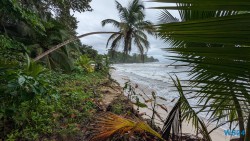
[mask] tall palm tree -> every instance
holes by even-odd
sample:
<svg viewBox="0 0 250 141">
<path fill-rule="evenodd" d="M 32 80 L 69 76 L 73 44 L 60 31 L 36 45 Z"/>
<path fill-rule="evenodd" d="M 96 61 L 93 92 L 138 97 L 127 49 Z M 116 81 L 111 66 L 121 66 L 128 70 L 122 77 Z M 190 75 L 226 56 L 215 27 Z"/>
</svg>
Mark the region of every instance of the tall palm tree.
<svg viewBox="0 0 250 141">
<path fill-rule="evenodd" d="M 250 126 L 250 96 L 249 83 L 250 71 L 249 48 L 250 44 L 249 40 L 250 30 L 249 26 L 250 21 L 249 19 L 250 3 L 242 0 L 231 2 L 224 0 L 217 1 L 213 0 L 205 0 L 201 1 L 191 0 L 153 0 L 157 2 L 176 3 L 176 6 L 172 6 L 158 7 L 158 9 L 175 9 L 180 11 L 181 22 L 176 21 L 170 13 L 166 12 L 163 14 L 162 19 L 167 21 L 157 27 L 161 37 L 173 46 L 167 50 L 178 54 L 175 56 L 170 56 L 171 59 L 179 61 L 186 62 L 185 66 L 190 66 L 191 68 L 188 72 L 193 77 L 189 80 L 191 90 L 199 100 L 198 106 L 201 106 L 201 111 L 211 112 L 210 121 L 218 121 L 224 119 L 228 122 L 231 123 L 235 121 L 239 126 L 240 130 L 243 131 L 247 123 L 245 140 L 250 140 L 249 128 Z M 240 141 L 245 137 L 241 134 Z"/>
<path fill-rule="evenodd" d="M 107 42 L 107 46 L 108 46 L 110 41 L 112 41 L 112 43 L 110 47 L 111 51 L 116 50 L 119 46 L 122 41 L 123 45 L 123 52 L 125 56 L 131 51 L 132 47 L 132 42 L 138 48 L 142 58 L 143 60 L 143 54 L 147 51 L 149 47 L 149 43 L 147 37 L 148 36 L 144 33 L 146 32 L 149 34 L 153 35 L 154 28 L 153 27 L 150 21 L 144 21 L 145 16 L 144 11 L 144 7 L 143 3 L 138 0 L 134 0 L 130 3 L 129 3 L 128 7 L 123 7 L 120 3 L 116 1 L 116 7 L 119 13 L 120 21 L 120 22 L 113 19 L 106 19 L 102 21 L 102 26 L 104 26 L 107 24 L 111 24 L 115 27 L 119 29 L 119 32 L 122 34 L 115 33 L 110 36 Z"/>
</svg>

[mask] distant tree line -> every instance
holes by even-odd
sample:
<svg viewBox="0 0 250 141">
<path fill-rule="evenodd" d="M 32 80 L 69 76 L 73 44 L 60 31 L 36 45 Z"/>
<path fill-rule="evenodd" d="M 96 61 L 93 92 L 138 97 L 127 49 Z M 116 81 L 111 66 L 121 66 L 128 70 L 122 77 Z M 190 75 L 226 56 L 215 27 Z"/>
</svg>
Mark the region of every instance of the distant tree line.
<svg viewBox="0 0 250 141">
<path fill-rule="evenodd" d="M 110 62 L 113 63 L 136 63 L 151 62 L 158 62 L 160 61 L 152 56 L 148 57 L 145 53 L 143 57 L 139 54 L 134 53 L 131 55 L 127 55 L 121 52 L 115 51 L 108 51 L 108 57 L 110 58 Z"/>
</svg>

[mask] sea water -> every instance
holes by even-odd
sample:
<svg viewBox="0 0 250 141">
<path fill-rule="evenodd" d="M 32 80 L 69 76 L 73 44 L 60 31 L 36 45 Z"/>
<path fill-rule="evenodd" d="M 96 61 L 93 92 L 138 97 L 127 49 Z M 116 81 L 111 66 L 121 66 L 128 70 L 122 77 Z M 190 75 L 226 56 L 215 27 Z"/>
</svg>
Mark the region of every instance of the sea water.
<svg viewBox="0 0 250 141">
<path fill-rule="evenodd" d="M 172 73 L 175 72 L 180 71 L 184 71 L 188 69 L 187 67 L 183 67 L 179 66 L 178 67 L 170 66 L 168 65 L 172 63 L 160 63 L 156 62 L 158 63 L 143 63 L 123 64 L 117 64 L 113 65 L 118 76 L 126 77 L 127 79 L 131 80 L 131 82 L 139 85 L 141 84 L 143 85 L 150 90 L 154 90 L 156 93 L 158 95 L 165 98 L 170 101 L 179 97 L 179 95 L 175 88 L 173 86 L 174 84 L 171 78 L 171 75 L 175 80 L 175 75 L 177 75 L 179 79 L 188 79 L 188 73 Z M 175 104 L 173 103 L 168 103 L 168 106 L 172 106 Z M 191 103 L 193 103 L 192 100 Z"/>
<path fill-rule="evenodd" d="M 180 66 L 174 67 L 176 66 L 170 65 L 174 62 L 168 62 L 162 63 L 156 62 L 158 63 L 142 63 L 120 64 L 115 64 L 111 67 L 113 67 L 116 69 L 114 71 L 120 76 L 126 78 L 131 81 L 131 82 L 139 85 L 143 85 L 147 88 L 155 91 L 157 95 L 163 97 L 168 100 L 164 104 L 168 106 L 174 106 L 174 105 L 176 101 L 179 97 L 179 95 L 174 86 L 173 79 L 172 81 L 171 76 L 175 79 L 176 79 L 176 75 L 180 80 L 188 80 L 190 77 L 188 71 L 191 68 L 184 66 Z M 185 96 L 188 98 L 188 101 L 191 106 L 196 106 L 198 101 L 198 99 L 193 98 L 189 98 L 193 96 L 189 94 Z M 199 116 L 204 119 L 207 119 L 210 115 L 206 113 L 199 113 Z M 228 129 L 228 125 L 225 125 L 221 128 L 225 129 Z M 188 83 L 181 82 L 182 85 L 188 85 Z M 197 111 L 200 109 L 195 109 L 193 110 Z M 174 98 L 176 100 L 173 102 Z"/>
</svg>

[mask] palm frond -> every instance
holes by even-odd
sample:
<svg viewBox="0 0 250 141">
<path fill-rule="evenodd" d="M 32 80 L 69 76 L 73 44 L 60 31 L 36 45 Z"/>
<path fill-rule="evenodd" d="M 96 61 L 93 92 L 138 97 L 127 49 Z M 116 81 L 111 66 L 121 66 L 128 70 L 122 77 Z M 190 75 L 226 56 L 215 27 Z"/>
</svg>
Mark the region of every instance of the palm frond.
<svg viewBox="0 0 250 141">
<path fill-rule="evenodd" d="M 113 41 L 111 45 L 111 50 L 116 50 L 118 48 L 123 37 L 121 34 L 120 35 L 116 37 Z"/>
<path fill-rule="evenodd" d="M 135 38 L 140 42 L 144 49 L 145 48 L 147 51 L 148 49 L 150 46 L 149 47 L 149 42 L 146 37 L 145 39 L 143 36 L 137 35 L 135 33 L 134 38 Z"/>
<path fill-rule="evenodd" d="M 143 11 L 144 10 L 144 6 L 140 0 L 134 0 L 129 4 L 128 8 L 129 16 L 129 20 L 128 18 L 129 23 L 135 23 L 136 21 L 140 21 L 144 19 L 145 17 L 145 15 Z"/>
<path fill-rule="evenodd" d="M 142 121 L 139 120 L 135 121 L 128 119 L 122 117 L 111 113 L 106 113 L 102 115 L 101 115 L 95 119 L 95 123 L 93 123 L 92 128 L 92 136 L 91 141 L 99 141 L 106 140 L 110 138 L 115 135 L 123 136 L 123 135 L 128 133 L 129 131 L 131 135 L 134 132 L 140 133 L 143 132 L 147 132 L 162 140 L 163 140 L 160 134 L 155 131 L 148 125 Z"/>
<path fill-rule="evenodd" d="M 167 11 L 169 10 L 163 9 L 160 14 L 159 21 L 161 23 L 167 23 L 178 22 L 180 21 L 169 12 Z"/>
<path fill-rule="evenodd" d="M 144 61 L 144 48 L 140 41 L 139 42 L 138 38 L 135 38 L 134 40 L 134 44 L 138 47 L 139 51 L 140 52 L 142 61 Z"/>
<path fill-rule="evenodd" d="M 138 30 L 145 31 L 150 35 L 157 35 L 155 34 L 156 30 L 156 29 L 150 21 L 140 21 L 136 23 L 135 26 L 137 29 Z"/>
<path fill-rule="evenodd" d="M 68 72 L 70 72 L 73 68 L 73 63 L 71 59 L 67 57 L 67 55 L 61 51 L 59 50 L 60 51 L 56 51 L 51 54 L 47 57 L 49 57 L 49 61 L 48 59 L 49 62 L 44 62 L 48 65 L 50 64 L 52 69 L 60 68 Z"/>
<path fill-rule="evenodd" d="M 214 0 L 205 0 L 201 1 L 193 0 L 152 0 L 151 2 L 171 3 L 173 3 L 182 4 L 178 6 L 167 6 L 155 7 L 153 8 L 162 9 L 179 9 L 196 10 L 200 10 L 215 11 L 219 9 L 219 10 L 223 10 L 242 11 L 249 11 L 250 9 L 250 2 L 243 0 L 232 1 L 222 0 L 218 1 Z"/>
<path fill-rule="evenodd" d="M 127 21 L 129 16 L 129 12 L 128 12 L 127 8 L 123 7 L 120 3 L 116 1 L 116 7 L 119 13 L 119 16 L 122 21 Z"/>
<path fill-rule="evenodd" d="M 156 9 L 176 9 L 179 11 L 182 21 L 177 23 L 165 23 L 158 25 L 160 36 L 173 47 L 168 50 L 179 55 L 168 56 L 173 60 L 184 62 L 183 66 L 188 66 L 191 68 L 185 72 L 189 72 L 190 80 L 183 80 L 189 82 L 184 91 L 194 93 L 195 97 L 199 99 L 198 104 L 201 109 L 200 112 L 207 112 L 210 116 L 210 121 L 217 122 L 218 126 L 222 125 L 221 121 L 226 120 L 230 125 L 230 129 L 233 122 L 237 125 L 239 125 L 240 130 L 244 130 L 244 125 L 247 120 L 247 115 L 249 115 L 249 89 L 249 57 L 248 49 L 249 47 L 248 37 L 250 32 L 249 22 L 249 12 L 240 12 L 250 10 L 249 2 L 240 0 L 238 1 L 227 1 L 223 0 L 219 1 L 209 0 L 200 1 L 192 0 L 153 0 L 157 2 L 176 3 L 176 6 L 157 7 Z M 241 134 L 241 141 L 244 138 Z"/>
<path fill-rule="evenodd" d="M 208 19 L 191 21 L 174 23 L 164 24 L 158 26 L 158 32 L 161 34 L 162 38 L 167 38 L 171 37 L 171 40 L 176 40 L 190 42 L 196 42 L 201 43 L 199 42 L 208 43 L 213 43 L 229 45 L 248 45 L 250 44 L 249 40 L 250 28 L 248 23 L 250 22 L 250 14 L 240 14 L 242 15 L 237 15 L 215 18 L 210 18 Z M 236 20 L 240 25 L 234 24 Z"/>
<path fill-rule="evenodd" d="M 175 105 L 169 113 L 167 118 L 166 119 L 166 120 L 162 129 L 163 133 L 162 132 L 162 137 L 167 140 L 171 137 L 172 140 L 176 139 L 180 134 L 182 129 L 181 122 L 181 113 L 180 109 L 181 103 L 180 98 Z M 172 137 L 170 136 L 171 134 L 171 128 L 173 132 L 172 133 Z"/>
<path fill-rule="evenodd" d="M 110 41 L 116 39 L 114 38 L 118 38 L 116 37 L 120 35 L 118 34 L 112 34 L 109 38 L 106 44 L 106 47 L 108 47 Z"/>
<path fill-rule="evenodd" d="M 171 78 L 174 83 L 174 85 L 177 89 L 179 93 L 180 97 L 178 101 L 170 112 L 165 123 L 164 122 L 163 133 L 163 138 L 164 136 L 167 140 L 170 136 L 171 127 L 173 131 L 173 137 L 181 131 L 181 125 L 182 121 L 186 120 L 188 121 L 192 121 L 192 125 L 197 129 L 197 133 L 201 133 L 204 139 L 208 141 L 211 141 L 211 138 L 204 122 L 199 118 L 197 114 L 193 109 L 193 108 L 189 103 L 185 95 L 180 82 L 178 78 L 176 76 L 176 80 L 171 77 Z"/>
<path fill-rule="evenodd" d="M 119 15 L 121 22 L 117 22 L 116 20 L 115 24 L 112 19 L 103 20 L 102 25 L 106 25 L 107 23 L 111 23 L 117 25 L 116 27 L 118 27 L 120 31 L 120 35 L 114 35 L 116 34 L 111 35 L 107 42 L 107 46 L 111 40 L 112 41 L 111 48 L 111 50 L 115 50 L 118 46 L 120 43 L 122 39 L 123 41 L 123 47 L 124 59 L 126 58 L 125 56 L 131 52 L 132 48 L 132 42 L 136 45 L 140 52 L 143 59 L 144 54 L 144 50 L 147 50 L 149 47 L 149 42 L 148 42 L 146 34 L 143 32 L 147 32 L 148 34 L 155 35 L 155 28 L 150 21 L 144 21 L 145 16 L 144 11 L 144 7 L 143 3 L 139 0 L 134 0 L 129 3 L 128 7 L 123 7 L 120 3 L 116 1 L 116 7 L 119 13 Z"/>
<path fill-rule="evenodd" d="M 106 19 L 101 22 L 102 26 L 105 26 L 107 24 L 111 24 L 115 27 L 120 28 L 120 23 L 118 21 L 111 19 Z"/>
</svg>

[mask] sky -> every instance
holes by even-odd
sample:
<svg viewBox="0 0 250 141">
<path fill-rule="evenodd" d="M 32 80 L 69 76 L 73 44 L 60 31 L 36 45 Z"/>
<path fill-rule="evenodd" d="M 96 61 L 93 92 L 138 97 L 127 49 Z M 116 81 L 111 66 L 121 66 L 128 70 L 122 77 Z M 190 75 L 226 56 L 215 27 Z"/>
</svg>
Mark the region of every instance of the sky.
<svg viewBox="0 0 250 141">
<path fill-rule="evenodd" d="M 110 31 L 115 32 L 119 30 L 115 28 L 111 25 L 107 25 L 104 27 L 101 26 L 101 21 L 105 19 L 114 19 L 118 21 L 120 21 L 116 7 L 115 2 L 115 0 L 93 0 L 90 4 L 93 10 L 92 12 L 74 13 L 74 16 L 78 18 L 76 19 L 79 21 L 78 25 L 78 29 L 76 30 L 78 34 L 79 35 L 90 32 L 103 31 Z M 106 44 L 110 34 L 95 34 L 97 35 L 93 35 L 82 38 L 81 41 L 83 44 L 90 45 L 100 53 L 103 54 L 107 53 L 108 48 L 106 48 Z M 161 40 L 159 39 L 155 39 L 155 37 L 148 35 L 148 40 L 150 43 L 150 47 L 147 53 L 148 55 L 158 59 L 162 62 L 166 61 L 164 56 L 168 53 L 160 48 L 165 48 L 169 46 Z M 145 9 L 145 13 L 146 17 L 145 20 L 148 20 L 154 23 L 157 23 L 160 12 L 159 10 L 151 9 Z M 159 3 L 145 2 L 144 3 L 145 7 L 147 8 L 157 6 L 159 6 Z M 117 1 L 123 5 L 123 6 L 127 6 L 130 0 L 119 0 Z M 132 50 L 131 53 L 139 53 L 135 46 L 132 46 Z M 175 11 L 171 11 L 171 12 L 174 16 L 178 17 L 178 13 Z"/>
</svg>

